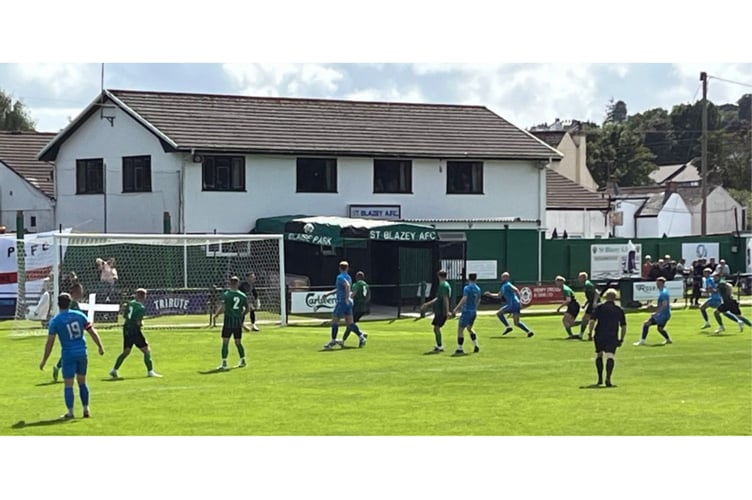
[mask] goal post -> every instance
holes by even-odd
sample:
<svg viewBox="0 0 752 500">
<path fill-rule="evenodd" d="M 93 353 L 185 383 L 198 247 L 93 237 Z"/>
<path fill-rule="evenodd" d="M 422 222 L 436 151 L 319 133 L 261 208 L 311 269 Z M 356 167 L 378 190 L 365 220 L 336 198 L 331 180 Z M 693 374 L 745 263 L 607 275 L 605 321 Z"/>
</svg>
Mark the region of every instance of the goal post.
<svg viewBox="0 0 752 500">
<path fill-rule="evenodd" d="M 255 311 L 257 324 L 287 324 L 284 259 L 284 240 L 282 235 L 232 234 L 96 234 L 70 232 L 52 234 L 53 256 L 49 315 L 56 313 L 58 293 L 69 292 L 73 283 L 78 282 L 83 286 L 82 311 L 93 318 L 98 328 L 122 325 L 122 316 L 118 313 L 123 303 L 132 298 L 137 288 L 147 289 L 146 320 L 149 328 L 165 328 L 206 327 L 221 300 L 221 292 L 228 287 L 229 278 L 236 275 L 243 283 L 249 273 L 255 273 L 257 297 L 249 296 L 249 303 Z M 38 326 L 41 319 L 35 317 Z"/>
</svg>

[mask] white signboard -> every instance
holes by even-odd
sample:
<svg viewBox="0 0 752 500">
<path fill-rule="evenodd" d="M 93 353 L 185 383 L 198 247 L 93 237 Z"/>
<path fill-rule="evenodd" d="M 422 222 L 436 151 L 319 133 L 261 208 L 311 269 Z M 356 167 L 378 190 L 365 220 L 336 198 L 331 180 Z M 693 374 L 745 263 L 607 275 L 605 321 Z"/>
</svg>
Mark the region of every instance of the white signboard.
<svg viewBox="0 0 752 500">
<path fill-rule="evenodd" d="M 640 243 L 634 244 L 630 242 L 622 244 L 595 244 L 591 245 L 590 279 L 594 280 L 617 279 L 630 276 L 639 276 L 641 273 L 642 249 Z"/>
<path fill-rule="evenodd" d="M 720 260 L 719 242 L 699 242 L 697 243 L 682 243 L 682 258 L 684 258 L 687 265 L 691 264 L 693 261 L 704 258 L 709 261 L 713 257 L 716 263 Z"/>
<path fill-rule="evenodd" d="M 655 281 L 646 281 L 644 282 L 637 282 L 633 283 L 633 297 L 635 301 L 657 300 L 658 294 L 659 293 Z M 671 300 L 679 299 L 683 298 L 684 288 L 684 284 L 682 280 L 675 280 L 665 282 L 665 288 L 668 289 L 669 295 Z"/>
<path fill-rule="evenodd" d="M 52 232 L 25 235 L 24 239 L 26 279 L 26 293 L 33 295 L 41 293 L 44 279 L 50 276 L 55 259 Z M 16 297 L 18 290 L 18 274 L 16 234 L 0 235 L 0 297 Z M 71 229 L 66 229 L 63 233 L 69 233 Z"/>
<path fill-rule="evenodd" d="M 498 279 L 497 262 L 496 260 L 467 260 L 467 275 L 473 273 L 477 273 L 477 279 L 493 280 Z"/>
<path fill-rule="evenodd" d="M 354 218 L 376 219 L 385 220 L 401 220 L 401 205 L 349 205 L 349 217 Z"/>
<path fill-rule="evenodd" d="M 297 314 L 330 313 L 334 310 L 335 304 L 335 295 L 332 294 L 327 297 L 323 297 L 325 291 L 310 291 L 306 292 L 291 292 L 291 313 Z"/>
</svg>

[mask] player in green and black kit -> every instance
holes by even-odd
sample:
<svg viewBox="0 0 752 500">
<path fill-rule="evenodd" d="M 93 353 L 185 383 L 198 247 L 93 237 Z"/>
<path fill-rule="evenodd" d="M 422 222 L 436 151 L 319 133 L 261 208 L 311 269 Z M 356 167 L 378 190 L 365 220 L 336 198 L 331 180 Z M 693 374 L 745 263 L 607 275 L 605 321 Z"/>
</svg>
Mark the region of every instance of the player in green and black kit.
<svg viewBox="0 0 752 500">
<path fill-rule="evenodd" d="M 581 321 L 579 338 L 583 339 L 586 327 L 588 327 L 590 323 L 594 323 L 593 314 L 594 311 L 599 302 L 600 296 L 596 287 L 588 278 L 588 273 L 583 271 L 579 273 L 578 278 L 579 282 L 583 284 L 586 300 L 584 315 Z M 592 336 L 588 335 L 588 340 L 592 340 Z M 589 331 L 593 331 L 591 327 Z"/>
<path fill-rule="evenodd" d="M 81 284 L 76 282 L 69 288 L 69 292 L 71 296 L 71 300 L 69 310 L 75 310 L 79 311 L 81 310 L 78 303 L 83 297 L 83 288 Z M 52 370 L 53 381 L 57 381 L 59 376 L 60 371 L 62 368 L 62 356 Z"/>
<path fill-rule="evenodd" d="M 562 320 L 562 322 L 568 335 L 567 339 L 577 339 L 581 337 L 573 334 L 571 329 L 574 324 L 580 309 L 580 305 L 577 301 L 573 291 L 570 287 L 565 284 L 566 280 L 563 276 L 557 276 L 555 279 L 556 285 L 562 290 L 563 296 L 563 302 L 556 310 L 558 313 L 562 307 L 567 306 L 567 309 Z"/>
<path fill-rule="evenodd" d="M 222 336 L 221 365 L 216 369 L 223 371 L 228 369 L 227 360 L 229 348 L 229 340 L 231 336 L 233 337 L 240 357 L 240 361 L 237 367 L 241 368 L 246 366 L 245 351 L 241 342 L 243 321 L 248 309 L 248 302 L 247 295 L 239 290 L 240 279 L 234 276 L 229 280 L 229 289 L 224 292 L 222 298 L 222 303 L 217 314 L 224 310 L 224 321 L 221 336 Z"/>
<path fill-rule="evenodd" d="M 353 302 L 353 323 L 358 323 L 363 316 L 369 313 L 370 293 L 369 285 L 365 280 L 365 273 L 359 270 L 356 274 L 356 279 L 351 288 L 351 294 Z M 343 335 L 342 341 L 343 345 L 351 333 L 351 329 L 348 326 Z M 363 337 L 367 338 L 367 334 L 361 330 Z"/>
<path fill-rule="evenodd" d="M 442 337 L 441 327 L 445 324 L 446 320 L 453 313 L 450 307 L 451 289 L 450 284 L 446 281 L 447 277 L 447 271 L 441 270 L 437 273 L 438 279 L 438 284 L 435 297 L 431 300 L 425 303 L 422 307 L 422 310 L 432 305 L 434 314 L 432 322 L 436 343 L 432 353 L 439 353 L 443 352 Z"/>
<path fill-rule="evenodd" d="M 720 275 L 713 273 L 714 279 L 718 280 L 717 288 L 722 300 L 722 304 L 715 309 L 714 315 L 719 325 L 719 333 L 725 330 L 722 321 L 721 314 L 723 314 L 737 323 L 741 332 L 745 325 L 752 327 L 752 322 L 743 316 L 738 302 L 733 297 L 733 289 L 731 285 L 723 279 Z"/>
<path fill-rule="evenodd" d="M 109 373 L 112 378 L 119 378 L 118 370 L 126 358 L 130 353 L 134 345 L 142 351 L 147 371 L 147 377 L 160 377 L 162 376 L 154 371 L 149 346 L 142 332 L 143 320 L 146 310 L 144 303 L 146 298 L 147 292 L 144 288 L 138 288 L 135 293 L 135 298 L 126 304 L 124 312 L 125 322 L 123 328 L 123 334 L 124 338 L 123 347 L 123 352 L 119 355 L 113 368 Z"/>
</svg>

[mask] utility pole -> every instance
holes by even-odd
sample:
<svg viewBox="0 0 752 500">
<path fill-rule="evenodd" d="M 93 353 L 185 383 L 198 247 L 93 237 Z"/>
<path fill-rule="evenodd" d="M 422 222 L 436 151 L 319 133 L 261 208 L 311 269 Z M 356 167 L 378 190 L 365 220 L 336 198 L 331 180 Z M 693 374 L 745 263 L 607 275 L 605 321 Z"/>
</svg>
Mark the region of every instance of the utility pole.
<svg viewBox="0 0 752 500">
<path fill-rule="evenodd" d="M 707 72 L 700 72 L 700 79 L 702 82 L 702 125 L 701 148 L 701 178 L 702 194 L 701 217 L 701 236 L 707 235 L 707 204 L 708 186 L 707 182 L 708 170 L 707 162 L 708 162 L 707 154 L 708 124 L 707 97 Z"/>
</svg>

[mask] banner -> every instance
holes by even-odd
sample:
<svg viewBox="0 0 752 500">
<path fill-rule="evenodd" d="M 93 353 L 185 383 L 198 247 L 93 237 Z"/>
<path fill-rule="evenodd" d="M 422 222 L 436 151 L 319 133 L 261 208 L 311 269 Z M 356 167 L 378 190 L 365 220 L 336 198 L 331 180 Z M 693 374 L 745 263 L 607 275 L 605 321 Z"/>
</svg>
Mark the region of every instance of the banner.
<svg viewBox="0 0 752 500">
<path fill-rule="evenodd" d="M 26 280 L 26 293 L 30 295 L 40 295 L 45 278 L 50 277 L 55 259 L 52 232 L 27 234 L 24 239 Z M 18 292 L 18 268 L 16 238 L 16 234 L 0 235 L 0 297 L 16 297 Z M 65 229 L 62 233 L 70 233 L 71 229 Z"/>
<path fill-rule="evenodd" d="M 522 306 L 544 304 L 561 303 L 563 300 L 563 294 L 561 289 L 555 285 L 532 285 L 528 286 L 522 286 L 518 287 L 520 292 L 520 299 Z"/>
<path fill-rule="evenodd" d="M 297 314 L 326 313 L 330 313 L 334 310 L 335 302 L 335 295 L 332 294 L 327 297 L 323 297 L 325 291 L 310 291 L 306 292 L 291 292 L 291 313 Z"/>
<path fill-rule="evenodd" d="M 625 244 L 595 244 L 591 245 L 590 280 L 604 280 L 617 279 L 629 276 L 641 276 L 642 249 L 640 243 L 634 244 L 631 241 Z"/>
<path fill-rule="evenodd" d="M 659 293 L 655 281 L 633 282 L 633 300 L 638 301 L 657 300 L 658 294 Z M 683 280 L 675 280 L 671 281 L 666 281 L 665 288 L 668 289 L 669 295 L 672 300 L 683 298 L 684 290 L 684 284 Z"/>
<path fill-rule="evenodd" d="M 147 296 L 145 304 L 147 316 L 208 314 L 209 310 L 210 291 L 188 290 L 160 290 L 152 289 L 147 291 Z M 216 306 L 221 303 L 221 291 L 217 291 L 215 297 Z"/>
<path fill-rule="evenodd" d="M 704 258 L 709 261 L 713 257 L 718 264 L 720 257 L 719 242 L 699 242 L 697 243 L 682 243 L 682 256 L 685 260 L 685 265 L 690 265 L 693 261 Z"/>
</svg>

